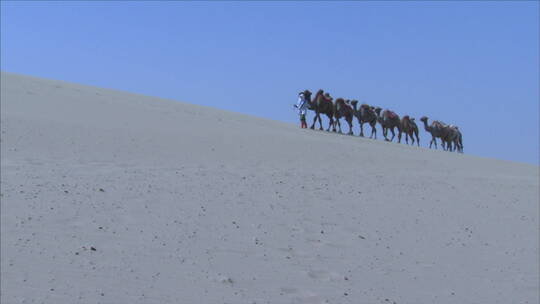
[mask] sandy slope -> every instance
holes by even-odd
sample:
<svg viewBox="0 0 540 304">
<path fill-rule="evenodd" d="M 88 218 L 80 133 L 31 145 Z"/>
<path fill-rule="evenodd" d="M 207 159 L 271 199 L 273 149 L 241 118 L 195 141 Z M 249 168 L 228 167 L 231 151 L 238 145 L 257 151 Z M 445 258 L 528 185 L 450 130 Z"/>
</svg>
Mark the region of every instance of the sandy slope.
<svg viewBox="0 0 540 304">
<path fill-rule="evenodd" d="M 539 299 L 539 167 L 306 130 L 288 124 L 177 102 L 62 82 L 1 73 L 1 303 L 538 303 Z"/>
</svg>

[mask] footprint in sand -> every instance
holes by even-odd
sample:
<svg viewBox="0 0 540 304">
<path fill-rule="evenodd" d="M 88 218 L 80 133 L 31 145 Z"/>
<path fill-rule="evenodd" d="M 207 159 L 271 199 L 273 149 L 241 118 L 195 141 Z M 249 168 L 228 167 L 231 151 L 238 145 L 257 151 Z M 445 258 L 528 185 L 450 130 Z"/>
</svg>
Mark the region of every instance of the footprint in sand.
<svg viewBox="0 0 540 304">
<path fill-rule="evenodd" d="M 338 280 L 344 277 L 339 275 L 339 273 L 335 272 L 331 272 L 324 270 L 311 270 L 307 272 L 307 275 L 311 278 L 316 280 L 327 281 L 334 281 Z"/>
<path fill-rule="evenodd" d="M 320 304 L 327 303 L 324 299 L 324 298 L 312 292 L 305 292 L 300 296 L 296 297 L 293 301 L 293 303 L 306 304 Z"/>
<path fill-rule="evenodd" d="M 281 287 L 280 290 L 281 293 L 285 295 L 294 294 L 298 292 L 298 289 L 290 287 Z"/>
</svg>

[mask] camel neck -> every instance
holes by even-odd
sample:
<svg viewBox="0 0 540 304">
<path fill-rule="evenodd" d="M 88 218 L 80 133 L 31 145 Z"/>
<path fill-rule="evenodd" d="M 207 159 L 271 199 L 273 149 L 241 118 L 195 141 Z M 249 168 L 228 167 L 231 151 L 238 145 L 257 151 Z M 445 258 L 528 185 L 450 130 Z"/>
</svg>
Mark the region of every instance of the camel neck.
<svg viewBox="0 0 540 304">
<path fill-rule="evenodd" d="M 426 131 L 429 131 L 430 129 L 429 125 L 427 124 L 427 120 L 423 120 L 423 123 Z"/>
</svg>

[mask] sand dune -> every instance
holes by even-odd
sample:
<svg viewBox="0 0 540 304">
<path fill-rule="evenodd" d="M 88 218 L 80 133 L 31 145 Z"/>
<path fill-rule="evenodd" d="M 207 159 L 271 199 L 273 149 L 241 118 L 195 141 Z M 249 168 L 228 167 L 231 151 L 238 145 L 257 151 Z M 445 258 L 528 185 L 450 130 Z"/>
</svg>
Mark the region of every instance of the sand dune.
<svg viewBox="0 0 540 304">
<path fill-rule="evenodd" d="M 539 168 L 534 166 L 308 130 L 290 124 L 168 100 L 2 72 L 1 89 L 1 303 L 525 303 L 539 303 Z"/>
</svg>

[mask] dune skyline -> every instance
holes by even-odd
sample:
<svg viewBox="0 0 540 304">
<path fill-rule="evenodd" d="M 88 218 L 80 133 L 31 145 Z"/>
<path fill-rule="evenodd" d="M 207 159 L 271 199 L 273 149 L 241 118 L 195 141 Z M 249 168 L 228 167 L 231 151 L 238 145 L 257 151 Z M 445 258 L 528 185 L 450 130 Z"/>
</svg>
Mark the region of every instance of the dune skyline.
<svg viewBox="0 0 540 304">
<path fill-rule="evenodd" d="M 396 2 L 386 3 L 354 1 L 338 2 L 249 2 L 245 3 L 195 2 L 64 2 L 27 2 L 3 1 L 0 22 L 1 70 L 50 79 L 55 79 L 182 101 L 295 124 L 299 120 L 292 106 L 299 91 L 324 89 L 335 98 L 353 99 L 396 112 L 400 116 L 409 115 L 418 121 L 422 116 L 459 126 L 466 146 L 465 154 L 539 164 L 540 134 L 539 108 L 540 92 L 539 5 L 538 1 L 498 2 Z M 353 130 L 356 135 L 360 132 L 355 122 Z M 313 119 L 313 112 L 308 112 L 308 120 Z M 420 130 L 422 139 L 426 139 L 425 132 Z"/>
<path fill-rule="evenodd" d="M 432 136 L 426 129 L 419 116 L 416 120 L 418 127 L 422 145 L 418 148 L 426 148 L 444 151 L 439 137 L 435 139 L 437 146 L 434 145 L 430 148 Z M 345 133 L 348 128 L 345 120 L 342 116 L 340 119 L 343 126 L 343 132 L 341 133 L 333 131 L 333 127 L 325 114 L 321 114 L 323 129 L 330 134 L 339 135 L 349 135 Z M 298 125 L 297 121 L 293 123 L 260 116 L 256 116 L 244 113 L 231 111 L 226 109 L 216 108 L 218 110 L 230 112 L 259 118 L 261 119 Z M 360 137 L 358 120 L 355 116 L 353 119 L 353 128 L 354 132 L 351 136 L 356 137 Z M 379 122 L 377 122 L 376 126 L 378 138 L 372 140 L 380 140 L 384 141 L 383 131 Z M 313 124 L 315 116 L 315 112 L 310 109 L 307 115 L 309 127 Z M 5 71 L 0 71 L 5 74 L 17 75 L 41 79 L 45 79 L 47 78 L 37 77 L 33 75 L 26 75 L 18 73 L 14 73 Z M 371 133 L 371 128 L 366 122 L 364 126 L 365 137 L 368 138 Z M 397 143 L 399 130 L 395 128 L 395 138 L 391 142 Z M 403 133 L 402 138 L 399 144 L 409 145 L 410 144 L 405 142 L 405 133 Z M 192 103 L 188 103 L 195 106 L 201 106 L 211 108 L 210 106 Z M 295 113 L 294 102 L 290 104 L 292 109 L 290 112 Z M 123 91 L 112 88 L 98 88 L 116 91 Z M 70 83 L 69 81 L 55 79 L 55 81 Z M 324 130 L 318 130 L 319 126 L 318 120 L 315 125 L 317 127 L 316 132 Z M 129 93 L 132 94 L 137 94 L 142 96 L 153 97 L 138 93 Z M 504 159 L 499 159 L 514 162 L 521 162 L 520 161 Z M 152 97 L 168 100 L 172 100 L 171 98 Z M 481 155 L 474 155 L 483 158 L 491 158 Z M 388 133 L 388 138 L 392 137 L 390 130 Z M 449 153 L 455 153 L 459 151 L 445 151 Z M 466 134 L 465 137 L 465 144 L 468 145 Z M 96 87 L 83 84 L 77 84 L 85 86 Z M 429 126 L 433 121 L 428 121 Z M 530 164 L 537 165 L 534 161 Z M 173 100 L 175 102 L 180 102 L 176 100 Z M 392 108 L 384 108 L 388 110 Z M 326 130 L 330 127 L 330 131 Z M 415 147 L 411 142 L 411 146 Z M 525 161 L 521 163 L 529 163 Z"/>
</svg>

